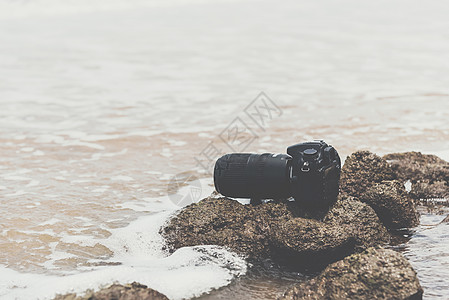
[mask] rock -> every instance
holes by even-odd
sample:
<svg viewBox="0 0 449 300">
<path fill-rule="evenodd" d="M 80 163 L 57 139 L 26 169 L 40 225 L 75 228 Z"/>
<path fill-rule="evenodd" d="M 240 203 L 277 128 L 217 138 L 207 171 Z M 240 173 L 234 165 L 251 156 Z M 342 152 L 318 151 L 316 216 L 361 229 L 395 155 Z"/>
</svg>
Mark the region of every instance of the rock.
<svg viewBox="0 0 449 300">
<path fill-rule="evenodd" d="M 376 184 L 368 189 L 365 193 L 360 196 L 359 200 L 368 204 L 374 209 L 382 222 L 387 228 L 394 229 L 409 228 L 417 226 L 419 223 L 419 215 L 412 198 L 407 193 L 403 184 L 396 180 L 394 181 L 386 181 Z"/>
<path fill-rule="evenodd" d="M 345 230 L 349 230 L 351 234 L 356 238 L 356 251 L 364 250 L 369 247 L 388 243 L 390 240 L 390 236 L 385 227 L 381 223 L 375 211 L 371 207 L 364 203 L 355 200 L 351 197 L 347 198 L 340 196 L 337 202 L 330 210 L 322 221 L 336 228 L 344 226 Z"/>
<path fill-rule="evenodd" d="M 368 151 L 358 151 L 348 156 L 342 168 L 340 183 L 340 191 L 342 195 L 352 196 L 358 198 L 369 188 L 377 183 L 380 183 L 385 180 L 392 180 L 396 178 L 394 171 L 386 161 L 377 155 Z"/>
<path fill-rule="evenodd" d="M 259 259 L 270 258 L 280 261 L 288 260 L 290 263 L 299 264 L 307 267 L 311 265 L 319 266 L 341 258 L 352 253 L 358 249 L 364 249 L 369 246 L 388 243 L 388 234 L 371 208 L 365 204 L 358 202 L 339 203 L 331 209 L 323 222 L 316 220 L 297 217 L 291 212 L 295 210 L 286 203 L 266 203 L 255 206 L 249 205 L 243 205 L 232 199 L 210 197 L 184 208 L 161 229 L 161 233 L 165 239 L 169 250 L 173 251 L 181 247 L 199 245 L 217 245 L 224 246 L 251 259 Z"/>
<path fill-rule="evenodd" d="M 356 241 L 355 237 L 351 234 L 350 226 L 346 225 L 339 226 L 335 226 L 314 220 L 302 218 L 292 218 L 286 222 L 278 224 L 269 240 L 272 250 L 273 257 L 290 265 L 315 269 L 319 269 L 323 267 L 328 263 L 342 258 L 350 254 L 354 251 Z"/>
<path fill-rule="evenodd" d="M 370 248 L 364 252 L 352 255 L 342 260 L 330 265 L 316 277 L 306 282 L 300 284 L 289 289 L 280 299 L 362 299 L 370 300 L 373 299 L 422 299 L 423 290 L 420 284 L 415 272 L 409 262 L 399 253 L 392 250 Z"/>
<path fill-rule="evenodd" d="M 281 204 L 269 203 L 255 206 L 249 205 L 243 205 L 234 200 L 223 198 L 209 197 L 190 205 L 182 209 L 179 214 L 170 219 L 168 224 L 160 231 L 165 239 L 169 249 L 172 251 L 185 246 L 204 245 L 214 245 L 225 246 L 238 253 L 246 255 L 250 258 L 265 257 L 269 257 L 271 253 L 269 238 L 272 229 L 276 224 L 285 223 L 293 217 L 287 209 L 287 205 Z"/>
<path fill-rule="evenodd" d="M 424 200 L 433 199 L 449 199 L 449 186 L 447 182 L 443 182 L 439 181 L 435 182 L 425 181 L 418 181 L 412 185 L 410 195 L 413 199 L 417 200 L 426 199 Z"/>
<path fill-rule="evenodd" d="M 426 155 L 419 152 L 407 152 L 403 153 L 396 153 L 385 155 L 384 157 L 390 164 L 397 178 L 403 182 L 410 180 L 412 184 L 411 196 L 415 199 L 442 198 L 449 198 L 449 163 L 442 159 L 434 155 Z"/>
<path fill-rule="evenodd" d="M 390 166 L 386 160 L 368 151 L 357 151 L 347 158 L 342 169 L 341 184 L 340 182 L 342 195 L 352 196 L 369 205 L 374 209 L 385 226 L 392 229 L 407 228 L 417 226 L 419 222 L 419 216 L 412 200 L 408 195 L 402 183 L 398 181 L 390 181 L 398 176 L 394 169 Z"/>
<path fill-rule="evenodd" d="M 383 158 L 388 161 L 399 179 L 403 181 L 411 180 L 412 182 L 421 180 L 440 181 L 449 181 L 449 163 L 435 155 L 427 155 L 420 152 L 405 152 L 403 153 L 394 153 L 385 155 Z"/>
<path fill-rule="evenodd" d="M 112 299 L 121 300 L 169 300 L 166 296 L 144 285 L 135 282 L 127 285 L 114 284 L 97 292 L 89 291 L 83 296 L 76 296 L 76 294 L 59 295 L 54 298 L 54 300 L 108 300 Z"/>
</svg>

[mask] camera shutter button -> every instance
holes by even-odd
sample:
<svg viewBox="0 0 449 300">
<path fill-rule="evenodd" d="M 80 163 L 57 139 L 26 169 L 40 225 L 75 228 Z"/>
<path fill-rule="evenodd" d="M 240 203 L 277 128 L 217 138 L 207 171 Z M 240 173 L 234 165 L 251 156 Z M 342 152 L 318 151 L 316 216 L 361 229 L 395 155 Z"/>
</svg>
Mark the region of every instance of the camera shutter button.
<svg viewBox="0 0 449 300">
<path fill-rule="evenodd" d="M 305 150 L 302 152 L 306 155 L 313 155 L 317 153 L 317 150 L 313 148 L 310 148 Z"/>
</svg>

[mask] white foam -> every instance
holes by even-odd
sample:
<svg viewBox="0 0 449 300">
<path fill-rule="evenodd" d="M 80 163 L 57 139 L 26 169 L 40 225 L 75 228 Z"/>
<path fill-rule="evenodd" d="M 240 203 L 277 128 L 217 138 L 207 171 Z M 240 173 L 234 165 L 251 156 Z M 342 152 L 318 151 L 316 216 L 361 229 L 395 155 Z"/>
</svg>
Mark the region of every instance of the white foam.
<svg viewBox="0 0 449 300">
<path fill-rule="evenodd" d="M 130 181 L 135 180 L 131 177 L 129 176 L 119 175 L 118 175 L 113 177 L 112 176 L 111 180 L 120 181 Z"/>
<path fill-rule="evenodd" d="M 233 277 L 245 274 L 247 265 L 243 259 L 219 247 L 208 246 L 194 247 L 182 248 L 169 257 L 159 259 L 149 258 L 126 262 L 122 265 L 118 266 L 99 267 L 91 271 L 62 277 L 20 273 L 3 267 L 0 268 L 0 276 L 2 280 L 0 284 L 0 298 L 5 299 L 51 299 L 57 294 L 72 292 L 82 293 L 87 289 L 98 289 L 116 282 L 127 283 L 138 281 L 163 293 L 171 299 L 182 299 L 197 296 L 212 289 L 229 284 Z"/>
<path fill-rule="evenodd" d="M 171 174 L 164 174 L 158 178 L 161 180 L 169 180 L 175 175 Z"/>
<path fill-rule="evenodd" d="M 170 145 L 175 146 L 183 146 L 187 144 L 187 142 L 183 141 L 172 140 L 168 140 L 168 143 L 169 141 Z"/>
<path fill-rule="evenodd" d="M 144 171 L 145 174 L 158 175 L 162 173 L 158 171 Z"/>
<path fill-rule="evenodd" d="M 37 150 L 32 153 L 32 154 L 36 156 L 43 156 L 44 154 L 44 152 L 39 150 Z"/>
<path fill-rule="evenodd" d="M 95 160 L 97 160 L 103 157 L 112 157 L 120 155 L 126 154 L 128 150 L 129 149 L 125 148 L 118 152 L 102 153 L 95 153 L 92 155 L 92 159 Z"/>
<path fill-rule="evenodd" d="M 123 228 L 107 229 L 112 235 L 102 239 L 94 239 L 90 236 L 82 234 L 83 230 L 93 222 L 88 217 L 79 216 L 74 218 L 83 221 L 86 226 L 71 230 L 72 234 L 61 237 L 60 241 L 51 244 L 51 254 L 47 256 L 44 266 L 49 270 L 65 276 L 22 273 L 0 266 L 0 298 L 11 299 L 52 299 L 57 293 L 62 294 L 71 292 L 82 293 L 88 289 L 98 289 L 116 282 L 124 284 L 137 281 L 163 293 L 171 299 L 181 299 L 193 297 L 228 284 L 237 276 L 245 274 L 247 266 L 243 258 L 220 247 L 214 246 L 203 246 L 182 248 L 170 255 L 162 250 L 164 242 L 159 230 L 164 223 L 180 207 L 171 201 L 171 195 L 158 198 L 144 198 L 140 201 L 129 201 L 116 206 L 146 213 L 147 215 L 139 218 Z M 58 251 L 57 246 L 59 242 L 77 244 L 82 247 L 92 247 L 98 244 L 105 246 L 114 254 L 109 260 L 93 259 L 89 261 L 98 265 L 109 263 L 120 263 L 120 265 L 90 266 L 79 267 L 77 271 L 61 270 L 56 263 L 61 260 L 70 259 L 77 259 L 76 255 L 63 251 Z M 210 179 L 191 182 L 192 186 L 202 186 L 199 200 L 210 194 L 213 189 Z M 51 218 L 39 224 L 41 226 L 51 226 L 62 221 L 57 218 Z M 190 184 L 181 188 L 177 193 L 182 194 L 188 192 Z M 43 231 L 50 235 L 56 234 L 50 230 Z M 30 231 L 26 234 L 34 234 L 38 233 Z"/>
<path fill-rule="evenodd" d="M 38 186 L 40 182 L 37 180 L 32 180 L 25 186 L 27 187 L 31 187 Z"/>
<path fill-rule="evenodd" d="M 63 276 L 30 274 L 20 273 L 4 267 L 0 267 L 0 297 L 12 299 L 52 299 L 57 292 L 61 294 L 71 292 L 81 293 L 88 289 L 97 289 L 115 282 L 126 283 L 137 281 L 163 293 L 171 299 L 181 299 L 193 297 L 230 283 L 233 278 L 245 274 L 247 267 L 245 260 L 237 255 L 217 246 L 202 246 L 181 248 L 173 254 L 169 256 L 161 250 L 163 245 L 163 238 L 158 234 L 159 229 L 173 211 L 167 211 L 139 218 L 126 227 L 112 230 L 109 238 L 99 241 L 113 251 L 114 255 L 109 261 L 114 262 L 121 262 L 117 266 L 85 267 L 85 272 Z M 54 261 L 63 258 L 69 258 L 70 254 L 54 251 L 49 258 Z M 77 236 L 75 241 L 67 237 L 65 241 L 78 243 L 82 245 L 91 241 L 88 236 L 84 241 L 82 236 Z M 53 269 L 52 263 L 47 263 L 47 269 Z"/>
<path fill-rule="evenodd" d="M 57 218 L 52 218 L 48 220 L 39 224 L 38 225 L 38 226 L 53 225 L 57 223 L 61 222 L 61 220 Z"/>
<path fill-rule="evenodd" d="M 11 197 L 24 195 L 29 193 L 22 190 L 19 190 L 14 193 L 7 194 L 4 196 Z M 27 208 L 30 208 L 28 205 Z"/>
<path fill-rule="evenodd" d="M 170 152 L 172 151 L 168 148 L 163 148 L 161 153 L 160 154 L 165 157 L 168 158 L 172 157 L 174 155 Z"/>
<path fill-rule="evenodd" d="M 66 141 L 63 143 L 61 144 L 64 146 L 82 146 L 94 149 L 100 150 L 104 150 L 106 148 L 98 144 L 94 143 L 77 141 L 70 140 L 72 141 Z"/>
<path fill-rule="evenodd" d="M 404 184 L 404 186 L 407 192 L 411 192 L 412 184 L 410 180 L 407 180 Z"/>
<path fill-rule="evenodd" d="M 20 176 L 11 175 L 9 176 L 2 176 L 4 180 L 17 181 L 26 181 L 31 180 L 31 178 Z"/>
<path fill-rule="evenodd" d="M 92 190 L 93 193 L 103 193 L 109 189 L 109 187 L 107 186 L 106 186 Z"/>
</svg>

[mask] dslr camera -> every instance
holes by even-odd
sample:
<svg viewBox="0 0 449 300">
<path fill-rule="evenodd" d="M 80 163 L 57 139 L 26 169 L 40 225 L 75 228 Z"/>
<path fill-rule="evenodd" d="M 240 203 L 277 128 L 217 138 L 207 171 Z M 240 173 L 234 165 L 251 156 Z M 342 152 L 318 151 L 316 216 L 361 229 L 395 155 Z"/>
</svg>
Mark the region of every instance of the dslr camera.
<svg viewBox="0 0 449 300">
<path fill-rule="evenodd" d="M 278 154 L 266 153 L 262 154 L 242 153 L 226 154 L 217 160 L 214 169 L 214 182 L 216 190 L 224 196 L 235 198 L 250 198 L 252 204 L 257 204 L 263 199 L 286 199 L 292 197 L 303 208 L 310 211 L 321 211 L 326 210 L 336 201 L 339 191 L 339 183 L 341 168 L 341 161 L 336 149 L 322 140 L 296 144 L 287 148 L 287 154 Z"/>
</svg>

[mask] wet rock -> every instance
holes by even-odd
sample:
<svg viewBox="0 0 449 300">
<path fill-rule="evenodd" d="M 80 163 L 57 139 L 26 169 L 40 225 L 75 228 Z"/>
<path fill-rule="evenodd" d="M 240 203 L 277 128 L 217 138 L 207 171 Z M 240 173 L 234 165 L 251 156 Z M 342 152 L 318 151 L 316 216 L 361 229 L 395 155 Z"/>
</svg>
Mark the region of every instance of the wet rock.
<svg viewBox="0 0 449 300">
<path fill-rule="evenodd" d="M 382 244 L 388 241 L 388 234 L 372 209 L 365 204 L 355 201 L 339 202 L 330 210 L 323 222 L 317 220 L 295 217 L 287 203 L 267 203 L 255 206 L 249 205 L 243 205 L 231 199 L 209 197 L 195 204 L 189 205 L 172 218 L 160 231 L 166 241 L 168 249 L 172 251 L 185 246 L 204 245 L 214 244 L 227 247 L 236 252 L 244 255 L 251 259 L 257 259 L 270 258 L 281 261 L 288 260 L 291 264 L 314 265 L 322 265 L 341 258 L 352 253 L 358 249 L 364 249 L 368 246 Z"/>
<path fill-rule="evenodd" d="M 144 285 L 135 282 L 127 285 L 114 284 L 97 292 L 89 291 L 83 296 L 78 296 L 75 294 L 59 295 L 54 298 L 54 300 L 108 300 L 112 299 L 121 300 L 169 300 L 166 296 Z"/>
<path fill-rule="evenodd" d="M 280 299 L 370 299 L 422 299 L 423 290 L 420 284 L 415 272 L 409 262 L 400 253 L 390 250 L 375 248 L 370 248 L 364 252 L 352 255 L 342 260 L 330 265 L 320 274 L 316 277 L 308 281 L 293 287 L 288 290 Z"/>
<path fill-rule="evenodd" d="M 342 195 L 352 196 L 358 198 L 369 188 L 377 183 L 380 183 L 385 180 L 392 180 L 396 178 L 394 171 L 386 161 L 377 155 L 368 151 L 358 151 L 348 156 L 342 169 L 340 184 L 340 191 Z"/>
<path fill-rule="evenodd" d="M 364 194 L 360 195 L 359 200 L 368 204 L 375 210 L 380 219 L 387 228 L 394 229 L 409 228 L 417 226 L 419 223 L 419 215 L 413 200 L 408 194 L 404 186 L 400 181 L 395 180 L 393 181 L 386 181 L 376 184 L 368 189 Z"/>
<path fill-rule="evenodd" d="M 449 163 L 435 155 L 422 154 L 421 152 L 405 152 L 403 153 L 394 153 L 385 155 L 383 158 L 388 161 L 399 179 L 404 181 L 408 180 L 415 181 L 427 179 L 433 181 L 449 181 Z"/>
<path fill-rule="evenodd" d="M 323 220 L 326 223 L 335 228 L 340 228 L 343 230 L 349 230 L 349 233 L 356 238 L 355 250 L 360 251 L 372 246 L 385 244 L 390 241 L 390 236 L 385 227 L 381 223 L 375 211 L 371 207 L 366 204 L 356 200 L 352 197 L 347 197 L 341 196 L 335 205 L 330 210 Z"/>
<path fill-rule="evenodd" d="M 292 215 L 287 209 L 287 205 L 274 203 L 262 204 L 257 206 L 247 205 L 243 205 L 236 201 L 225 198 L 208 197 L 196 203 L 190 205 L 181 210 L 178 215 L 174 216 L 169 222 L 161 231 L 167 243 L 169 250 L 175 250 L 185 246 L 204 245 L 214 245 L 225 246 L 238 253 L 246 255 L 251 258 L 266 257 L 271 256 L 271 250 L 268 238 L 276 224 L 284 223 L 291 219 Z"/>
<path fill-rule="evenodd" d="M 342 169 L 341 184 L 341 191 L 342 195 L 352 196 L 374 208 L 381 221 L 389 228 L 394 229 L 415 227 L 419 222 L 419 217 L 415 206 L 405 189 L 401 181 L 391 181 L 398 176 L 397 169 L 390 166 L 386 160 L 368 151 L 358 151 L 348 157 Z"/>
<path fill-rule="evenodd" d="M 449 163 L 442 159 L 434 155 L 428 155 L 417 152 L 406 152 L 404 153 L 396 153 L 385 155 L 384 158 L 388 161 L 396 175 L 397 178 L 403 182 L 410 180 L 412 184 L 411 196 L 416 199 L 441 198 L 449 198 Z"/>
<path fill-rule="evenodd" d="M 336 227 L 331 224 L 322 223 L 316 220 L 301 218 L 293 218 L 284 223 L 279 223 L 273 231 L 273 236 L 268 238 L 272 249 L 272 255 L 280 261 L 285 261 L 288 265 L 293 265 L 316 269 L 320 269 L 328 263 L 342 258 L 350 254 L 354 251 L 356 241 L 355 237 L 351 233 L 350 226 L 344 225 Z"/>
<path fill-rule="evenodd" d="M 443 182 L 439 181 L 435 182 L 425 181 L 418 181 L 412 185 L 410 195 L 413 199 L 417 200 L 426 199 L 424 200 L 431 199 L 449 199 L 449 186 L 447 182 Z"/>
</svg>

